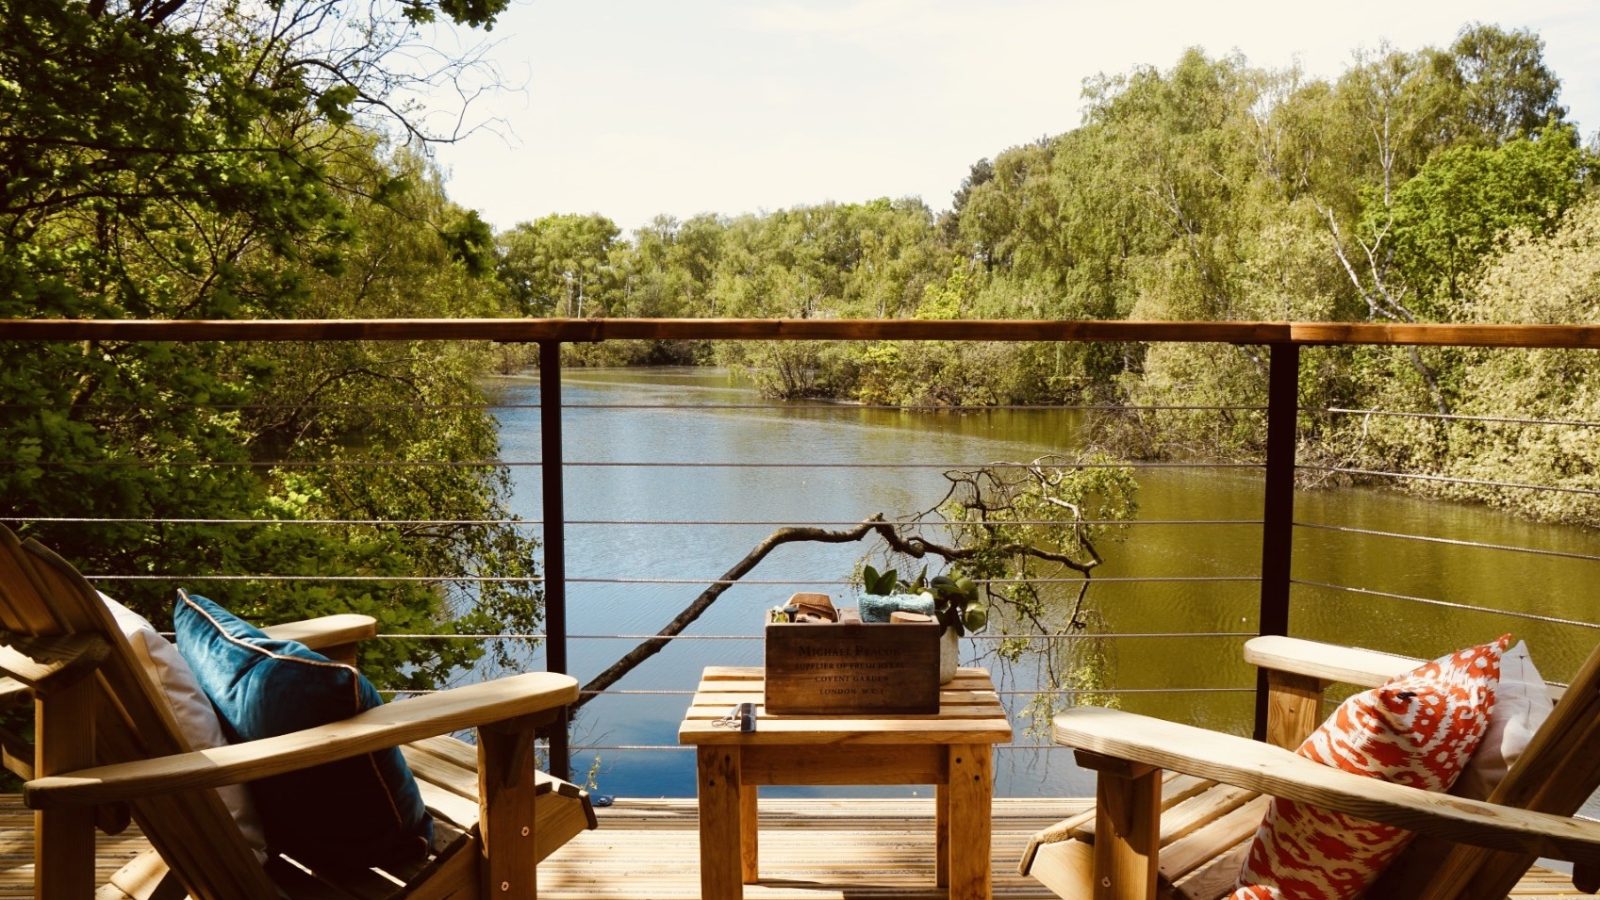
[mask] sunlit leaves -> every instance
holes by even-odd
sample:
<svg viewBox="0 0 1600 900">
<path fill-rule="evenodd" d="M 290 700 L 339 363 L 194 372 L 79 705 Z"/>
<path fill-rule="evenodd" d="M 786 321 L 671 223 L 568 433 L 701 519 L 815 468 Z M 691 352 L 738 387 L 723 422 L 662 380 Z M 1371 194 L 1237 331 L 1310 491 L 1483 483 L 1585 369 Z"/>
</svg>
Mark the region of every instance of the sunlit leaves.
<svg viewBox="0 0 1600 900">
<path fill-rule="evenodd" d="M 489 229 L 475 214 L 449 205 L 436 172 L 413 151 L 392 147 L 356 121 L 383 89 L 383 45 L 332 60 L 326 31 L 356 4 L 294 0 L 271 4 L 128 4 L 10 0 L 0 5 L 0 77 L 16 99 L 0 109 L 0 315 L 171 318 L 493 315 L 502 311 Z M 6 516 L 121 521 L 35 522 L 25 527 L 88 572 L 173 576 L 115 585 L 122 598 L 160 622 L 178 585 L 195 588 L 264 623 L 329 612 L 368 612 L 389 631 L 535 633 L 541 609 L 532 536 L 512 525 L 460 526 L 455 520 L 506 520 L 507 479 L 490 467 L 364 467 L 363 460 L 493 460 L 498 446 L 476 377 L 490 362 L 482 349 L 448 346 L 129 344 L 6 345 L 0 375 L 0 444 L 14 448 L 0 474 Z M 368 670 L 390 685 L 429 686 L 483 652 L 477 641 L 381 642 L 369 649 Z M 450 15 L 486 22 L 504 3 L 491 0 L 442 7 Z M 436 528 L 385 526 L 393 519 L 444 519 Z M 365 576 L 371 581 L 319 581 L 326 575 Z"/>
<path fill-rule="evenodd" d="M 1430 315 L 1450 320 L 1458 317 L 1464 279 L 1476 270 L 1503 238 L 1516 230 L 1547 232 L 1583 191 L 1584 160 L 1573 128 L 1554 126 L 1540 133 L 1515 139 L 1493 149 L 1465 146 L 1440 151 L 1413 177 L 1397 188 L 1390 208 L 1372 211 L 1363 223 L 1366 230 L 1390 229 L 1395 266 L 1419 297 L 1419 307 Z"/>
</svg>

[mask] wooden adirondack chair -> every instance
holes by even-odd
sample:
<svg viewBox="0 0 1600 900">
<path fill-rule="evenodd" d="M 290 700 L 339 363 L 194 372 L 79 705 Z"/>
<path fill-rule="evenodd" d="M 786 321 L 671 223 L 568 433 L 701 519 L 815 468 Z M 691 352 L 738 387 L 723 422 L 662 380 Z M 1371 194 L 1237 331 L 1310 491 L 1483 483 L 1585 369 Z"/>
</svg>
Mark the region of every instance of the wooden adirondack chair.
<svg viewBox="0 0 1600 900">
<path fill-rule="evenodd" d="M 1079 765 L 1098 771 L 1097 808 L 1039 832 L 1030 843 L 1018 868 L 1065 898 L 1105 900 L 1216 900 L 1232 890 L 1255 831 L 1273 795 L 1407 828 L 1420 835 L 1365 896 L 1409 900 L 1500 900 L 1539 856 L 1578 861 L 1575 883 L 1591 894 L 1595 890 L 1592 866 L 1600 862 L 1600 822 L 1569 818 L 1600 783 L 1600 648 L 1595 651 L 1565 691 L 1537 737 L 1487 802 L 1471 801 L 1353 775 L 1314 763 L 1291 753 L 1322 720 L 1323 690 L 1331 681 L 1371 688 L 1418 666 L 1421 660 L 1282 637 L 1261 637 L 1246 643 L 1245 659 L 1267 670 L 1270 694 L 1267 744 L 1110 709 L 1073 708 L 1055 719 L 1055 740 L 1076 749 Z"/>
<path fill-rule="evenodd" d="M 24 544 L 0 525 L 0 670 L 31 690 L 36 703 L 36 749 L 31 772 L 12 747 L 7 757 L 30 778 L 24 786 L 25 803 L 36 810 L 36 897 L 159 900 L 187 895 L 197 900 L 278 900 L 284 896 L 336 900 L 535 897 L 535 862 L 596 821 L 585 792 L 534 770 L 532 731 L 577 697 L 576 681 L 561 674 L 531 673 L 390 703 L 338 723 L 267 739 L 192 753 L 97 593 L 68 564 L 32 540 Z M 415 741 L 403 749 L 436 822 L 435 850 L 427 861 L 393 871 L 311 872 L 279 856 L 259 865 L 214 789 Z M 94 823 L 114 827 L 125 804 L 155 849 L 124 867 L 105 888 L 95 891 Z M 271 629 L 273 636 L 298 638 L 338 656 L 349 656 L 354 641 L 376 632 L 368 617 L 340 616 Z M 440 735 L 475 726 L 477 747 Z"/>
</svg>

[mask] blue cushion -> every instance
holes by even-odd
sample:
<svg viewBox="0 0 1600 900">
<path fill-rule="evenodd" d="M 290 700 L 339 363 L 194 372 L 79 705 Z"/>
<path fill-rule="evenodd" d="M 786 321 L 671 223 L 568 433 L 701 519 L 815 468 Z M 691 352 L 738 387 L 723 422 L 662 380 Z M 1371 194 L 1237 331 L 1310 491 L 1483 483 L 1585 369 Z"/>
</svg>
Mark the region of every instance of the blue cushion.
<svg viewBox="0 0 1600 900">
<path fill-rule="evenodd" d="M 274 639 L 205 597 L 179 591 L 174 614 L 177 645 L 215 707 L 231 740 L 244 741 L 275 736 L 344 719 L 383 703 L 372 684 L 352 666 L 334 662 L 295 641 Z M 398 748 L 389 749 L 248 783 L 260 813 L 269 846 L 309 865 L 338 868 L 389 864 L 424 855 L 431 843 L 432 823 L 413 778 Z"/>
</svg>

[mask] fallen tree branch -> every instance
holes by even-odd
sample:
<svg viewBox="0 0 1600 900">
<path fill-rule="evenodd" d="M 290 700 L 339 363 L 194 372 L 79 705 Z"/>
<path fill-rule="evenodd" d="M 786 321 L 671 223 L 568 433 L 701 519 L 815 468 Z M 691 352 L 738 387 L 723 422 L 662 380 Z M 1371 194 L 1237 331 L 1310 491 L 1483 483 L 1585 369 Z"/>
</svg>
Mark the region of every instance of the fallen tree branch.
<svg viewBox="0 0 1600 900">
<path fill-rule="evenodd" d="M 602 672 L 585 684 L 574 708 L 581 707 L 642 663 L 668 646 L 671 640 L 695 621 L 730 587 L 759 564 L 777 547 L 794 542 L 848 543 L 858 541 L 879 528 L 894 530 L 878 513 L 847 530 L 835 531 L 813 527 L 787 527 L 778 529 L 759 543 L 714 583 L 710 585 L 653 637 L 643 641 Z"/>
<path fill-rule="evenodd" d="M 1092 570 L 1103 562 L 1084 525 L 1081 506 L 1050 494 L 1063 480 L 1048 456 L 1039 458 L 1027 470 L 1027 476 L 1050 505 L 1071 511 L 1076 545 L 1087 551 L 1089 561 L 1081 561 L 1064 550 L 1002 538 L 1003 515 L 1016 515 L 1017 491 L 1022 489 L 987 469 L 945 472 L 952 487 L 938 505 L 907 521 L 891 522 L 878 512 L 847 529 L 833 530 L 815 527 L 782 527 L 771 533 L 697 596 L 652 637 L 645 639 L 584 685 L 574 708 L 582 707 L 667 646 L 697 620 L 729 589 L 781 545 L 802 542 L 837 544 L 854 543 L 876 535 L 889 551 L 920 560 L 932 555 L 948 563 L 959 562 L 985 567 L 997 559 L 1017 559 L 1018 571 L 1025 571 L 1025 559 L 1061 565 L 1084 576 L 1068 626 L 1076 631 L 1084 627 L 1081 614 Z M 942 521 L 944 526 L 980 529 L 986 538 L 972 543 L 945 544 L 909 530 L 924 527 L 926 517 L 934 513 L 961 493 L 960 506 L 977 519 Z M 1026 583 L 1021 586 L 1035 601 L 1018 610 L 1042 633 L 1052 632 L 1040 618 L 1038 590 Z M 990 584 L 984 590 L 991 601 L 1005 600 Z"/>
</svg>

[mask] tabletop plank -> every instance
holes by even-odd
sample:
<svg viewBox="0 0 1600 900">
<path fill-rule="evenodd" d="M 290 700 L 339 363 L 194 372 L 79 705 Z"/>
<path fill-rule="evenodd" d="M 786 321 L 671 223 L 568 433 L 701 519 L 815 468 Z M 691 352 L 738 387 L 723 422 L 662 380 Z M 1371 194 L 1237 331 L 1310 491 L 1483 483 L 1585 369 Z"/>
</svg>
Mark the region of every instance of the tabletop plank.
<svg viewBox="0 0 1600 900">
<path fill-rule="evenodd" d="M 692 701 L 693 705 L 715 706 L 720 704 L 730 706 L 743 702 L 764 703 L 764 693 L 760 688 L 740 691 L 723 690 L 718 686 L 711 686 L 696 693 Z M 940 695 L 941 705 L 989 705 L 997 707 L 1001 706 L 998 694 L 991 690 L 941 690 Z"/>
<path fill-rule="evenodd" d="M 713 666 L 705 668 L 700 685 L 679 729 L 679 743 L 694 745 L 729 744 L 759 745 L 884 744 L 990 744 L 1009 742 L 1014 734 L 988 671 L 972 666 L 960 669 L 955 680 L 942 687 L 940 713 L 927 715 L 871 714 L 856 716 L 779 715 L 765 711 L 763 670 L 759 667 Z M 713 724 L 742 702 L 757 703 L 757 731 L 748 734 Z"/>
<path fill-rule="evenodd" d="M 832 715 L 824 717 L 789 714 L 769 713 L 764 705 L 758 702 L 756 708 L 758 722 L 782 720 L 811 721 L 821 718 L 842 721 L 867 721 L 888 718 L 899 720 L 932 721 L 955 719 L 985 719 L 1004 718 L 1004 711 L 996 704 L 942 706 L 938 714 L 884 716 L 880 714 L 869 714 L 857 716 L 844 716 Z M 734 704 L 725 703 L 697 704 L 690 707 L 684 718 L 696 720 L 704 719 L 713 720 L 724 718 L 733 710 Z"/>
</svg>

